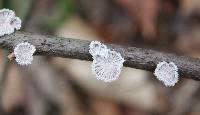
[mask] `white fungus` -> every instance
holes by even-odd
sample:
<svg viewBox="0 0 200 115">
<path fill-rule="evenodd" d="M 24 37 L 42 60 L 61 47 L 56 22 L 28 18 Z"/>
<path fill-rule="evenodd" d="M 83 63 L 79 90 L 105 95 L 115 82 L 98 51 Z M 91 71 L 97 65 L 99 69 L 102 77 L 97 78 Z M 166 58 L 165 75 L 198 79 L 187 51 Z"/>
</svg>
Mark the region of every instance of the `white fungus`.
<svg viewBox="0 0 200 115">
<path fill-rule="evenodd" d="M 107 49 L 107 47 L 105 45 L 95 41 L 96 42 L 91 42 L 90 47 L 90 51 L 89 51 L 93 57 L 92 70 L 93 74 L 95 74 L 96 78 L 105 82 L 111 82 L 118 79 L 121 72 L 123 66 L 124 60 L 121 55 L 121 54 L 115 51 L 110 51 L 110 49 Z"/>
<path fill-rule="evenodd" d="M 33 55 L 36 50 L 35 46 L 34 46 L 27 42 L 23 42 L 19 44 L 14 48 L 14 54 L 16 58 L 17 59 L 15 59 L 18 64 L 21 65 L 27 65 L 31 64 L 31 63 L 33 59 Z"/>
<path fill-rule="evenodd" d="M 16 30 L 14 29 L 19 30 L 21 27 L 21 19 L 18 17 L 16 17 L 14 11 L 7 9 L 1 9 L 0 12 L 0 36 L 2 36 L 6 34 L 10 34 L 14 32 Z"/>
<path fill-rule="evenodd" d="M 157 64 L 157 68 L 155 70 L 154 74 L 157 78 L 159 80 L 163 82 L 165 86 L 169 86 L 167 87 L 174 86 L 178 81 L 178 77 L 179 77 L 178 73 L 178 69 L 176 65 L 172 62 L 168 63 L 164 61 L 163 62 L 159 62 L 159 64 Z"/>
<path fill-rule="evenodd" d="M 93 57 L 99 55 L 106 55 L 109 50 L 106 45 L 103 44 L 97 41 L 93 41 L 91 42 L 89 48 L 90 46 L 89 52 Z"/>
</svg>

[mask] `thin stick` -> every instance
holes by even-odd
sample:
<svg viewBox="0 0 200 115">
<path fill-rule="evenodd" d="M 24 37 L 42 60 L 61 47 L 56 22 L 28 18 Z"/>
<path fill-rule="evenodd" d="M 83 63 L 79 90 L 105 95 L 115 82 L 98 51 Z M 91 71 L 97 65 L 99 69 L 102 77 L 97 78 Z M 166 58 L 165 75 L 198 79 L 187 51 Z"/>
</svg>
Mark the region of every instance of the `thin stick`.
<svg viewBox="0 0 200 115">
<path fill-rule="evenodd" d="M 12 51 L 13 51 L 13 49 L 18 43 L 23 42 L 28 42 L 36 46 L 37 51 L 36 51 L 35 55 L 51 56 L 69 58 L 92 61 L 92 58 L 88 51 L 89 51 L 89 47 L 90 41 L 80 40 L 76 39 L 66 38 L 52 36 L 35 34 L 31 33 L 23 32 L 17 32 L 10 35 L 6 35 L 6 36 L 0 38 L 0 48 L 6 49 Z M 167 53 L 164 53 L 148 49 L 145 49 L 133 47 L 127 47 L 118 45 L 110 44 L 106 44 L 109 48 L 113 49 L 116 51 L 120 52 L 125 59 L 126 60 L 124 64 L 124 66 L 138 69 L 141 69 L 153 72 L 156 67 L 157 63 L 161 61 L 174 62 L 178 67 L 180 76 L 183 77 L 200 81 L 200 59 L 197 59 L 184 56 L 179 56 Z"/>
</svg>

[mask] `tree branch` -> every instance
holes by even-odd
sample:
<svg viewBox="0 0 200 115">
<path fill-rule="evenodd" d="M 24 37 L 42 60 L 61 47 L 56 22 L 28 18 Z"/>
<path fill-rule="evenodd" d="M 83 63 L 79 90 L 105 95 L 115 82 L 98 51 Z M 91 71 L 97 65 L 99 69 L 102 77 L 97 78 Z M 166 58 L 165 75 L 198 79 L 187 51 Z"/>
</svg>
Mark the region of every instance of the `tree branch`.
<svg viewBox="0 0 200 115">
<path fill-rule="evenodd" d="M 36 46 L 37 52 L 36 50 L 36 55 L 51 56 L 52 56 L 69 58 L 92 61 L 92 57 L 89 53 L 89 47 L 90 41 L 79 40 L 77 39 L 66 38 L 50 36 L 34 34 L 32 33 L 21 32 L 17 32 L 10 35 L 7 35 L 0 38 L 0 48 L 6 49 L 12 51 L 13 51 L 13 49 L 18 43 L 22 42 L 26 42 L 26 41 Z M 183 56 L 179 56 L 167 53 L 163 53 L 147 49 L 143 49 L 134 47 L 127 47 L 118 45 L 110 44 L 106 44 L 109 48 L 113 49 L 116 51 L 120 52 L 123 57 L 124 57 L 126 61 L 125 60 L 124 66 L 151 71 L 153 72 L 156 67 L 157 63 L 161 61 L 174 62 L 178 67 L 179 71 L 179 75 L 182 77 L 188 78 L 200 81 L 200 59 L 196 59 L 188 57 Z"/>
</svg>

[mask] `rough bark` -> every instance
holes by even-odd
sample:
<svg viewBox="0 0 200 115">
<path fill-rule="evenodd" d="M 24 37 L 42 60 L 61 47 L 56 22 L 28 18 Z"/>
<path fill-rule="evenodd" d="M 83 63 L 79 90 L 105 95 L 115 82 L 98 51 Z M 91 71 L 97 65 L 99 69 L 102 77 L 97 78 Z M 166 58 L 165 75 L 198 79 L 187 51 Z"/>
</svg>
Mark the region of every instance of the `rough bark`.
<svg viewBox="0 0 200 115">
<path fill-rule="evenodd" d="M 10 35 L 7 35 L 0 38 L 0 48 L 5 49 L 12 51 L 13 51 L 13 49 L 18 43 L 22 42 L 26 42 L 26 41 L 36 46 L 37 51 L 36 51 L 35 55 L 51 56 L 69 58 L 84 60 L 90 61 L 93 59 L 92 58 L 88 51 L 89 51 L 89 47 L 90 41 L 89 41 L 67 38 L 58 37 L 45 35 L 40 35 L 31 33 L 23 32 L 17 32 Z M 145 70 L 153 72 L 156 67 L 157 63 L 161 61 L 173 62 L 178 66 L 179 72 L 180 77 L 183 77 L 192 79 L 200 81 L 200 59 L 190 58 L 192 57 L 181 56 L 173 55 L 175 54 L 164 53 L 152 50 L 133 47 L 127 47 L 118 45 L 110 44 L 106 44 L 109 48 L 113 49 L 116 51 L 120 52 L 125 59 L 124 66 L 139 69 Z"/>
</svg>

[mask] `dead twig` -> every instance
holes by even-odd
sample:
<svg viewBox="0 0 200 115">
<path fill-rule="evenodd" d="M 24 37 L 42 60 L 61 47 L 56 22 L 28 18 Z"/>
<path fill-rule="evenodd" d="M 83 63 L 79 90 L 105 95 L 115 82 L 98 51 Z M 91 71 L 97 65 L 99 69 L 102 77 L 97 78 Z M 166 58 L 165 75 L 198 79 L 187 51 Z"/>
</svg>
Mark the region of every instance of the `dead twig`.
<svg viewBox="0 0 200 115">
<path fill-rule="evenodd" d="M 7 35 L 0 38 L 0 48 L 6 49 L 12 51 L 13 51 L 13 49 L 18 43 L 23 42 L 28 42 L 34 45 L 35 45 L 37 50 L 35 54 L 37 55 L 50 56 L 69 58 L 92 61 L 92 57 L 89 53 L 89 47 L 90 41 L 79 40 L 77 39 L 65 38 L 52 36 L 35 34 L 31 33 L 23 32 L 17 32 L 10 35 Z M 200 81 L 200 59 L 197 59 L 184 56 L 179 56 L 172 54 L 160 52 L 148 49 L 145 49 L 133 47 L 127 47 L 118 45 L 110 44 L 106 44 L 109 48 L 117 51 L 120 52 L 125 59 L 124 66 L 150 71 L 154 71 L 155 68 L 158 63 L 158 62 L 162 61 L 173 62 L 178 66 L 180 76 L 183 77 Z"/>
</svg>

